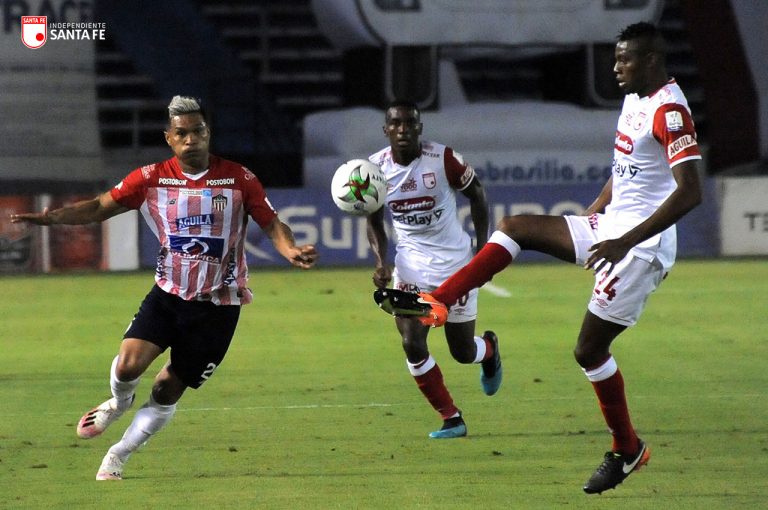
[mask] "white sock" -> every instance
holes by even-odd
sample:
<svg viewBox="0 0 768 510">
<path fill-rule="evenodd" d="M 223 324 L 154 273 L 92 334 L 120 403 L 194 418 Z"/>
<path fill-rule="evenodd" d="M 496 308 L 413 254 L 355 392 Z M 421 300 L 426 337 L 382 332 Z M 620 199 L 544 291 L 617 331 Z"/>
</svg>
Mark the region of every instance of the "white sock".
<svg viewBox="0 0 768 510">
<path fill-rule="evenodd" d="M 473 363 L 478 363 L 482 362 L 485 356 L 486 352 L 486 343 L 484 339 L 475 335 L 474 340 L 476 347 L 476 355 Z"/>
<path fill-rule="evenodd" d="M 618 369 L 617 364 L 612 355 L 604 363 L 599 366 L 592 369 L 588 369 L 582 368 L 589 381 L 594 382 L 599 382 L 608 379 L 616 373 Z"/>
<path fill-rule="evenodd" d="M 426 359 L 414 364 L 410 362 L 406 359 L 406 363 L 409 371 L 414 377 L 423 375 L 433 368 L 437 364 L 433 357 L 430 354 Z"/>
<path fill-rule="evenodd" d="M 149 401 L 142 406 L 136 413 L 133 420 L 125 432 L 121 440 L 110 448 L 109 453 L 115 454 L 124 462 L 130 455 L 148 440 L 151 436 L 159 431 L 170 421 L 174 414 L 176 409 L 176 404 L 170 405 L 161 405 L 155 402 L 151 395 Z"/>
<path fill-rule="evenodd" d="M 111 391 L 117 402 L 117 408 L 120 410 L 124 410 L 131 406 L 136 387 L 139 385 L 140 378 L 137 378 L 131 381 L 119 381 L 116 375 L 116 367 L 118 362 L 119 356 L 116 356 L 112 363 L 110 373 L 110 381 Z"/>
</svg>

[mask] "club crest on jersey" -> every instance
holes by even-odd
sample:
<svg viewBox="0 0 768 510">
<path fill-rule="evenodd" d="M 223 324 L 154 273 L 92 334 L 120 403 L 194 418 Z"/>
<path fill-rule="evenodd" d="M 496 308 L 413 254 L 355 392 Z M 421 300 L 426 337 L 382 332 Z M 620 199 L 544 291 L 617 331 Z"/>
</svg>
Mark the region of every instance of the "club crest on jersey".
<svg viewBox="0 0 768 510">
<path fill-rule="evenodd" d="M 228 201 L 227 197 L 226 197 L 221 193 L 212 198 L 212 202 L 214 210 L 219 211 L 223 211 L 226 209 Z"/>
<path fill-rule="evenodd" d="M 665 113 L 666 124 L 668 131 L 678 131 L 683 129 L 684 123 L 682 115 L 679 111 L 671 111 Z"/>
<path fill-rule="evenodd" d="M 436 178 L 435 173 L 431 172 L 422 175 L 424 184 L 427 189 L 433 189 L 436 185 Z"/>
</svg>

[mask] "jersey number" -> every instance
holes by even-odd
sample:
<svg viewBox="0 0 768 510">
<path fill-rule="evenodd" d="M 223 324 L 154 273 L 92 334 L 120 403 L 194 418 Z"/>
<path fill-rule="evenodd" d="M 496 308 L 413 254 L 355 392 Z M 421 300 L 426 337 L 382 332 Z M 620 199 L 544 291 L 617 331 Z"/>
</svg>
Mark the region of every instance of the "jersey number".
<svg viewBox="0 0 768 510">
<path fill-rule="evenodd" d="M 606 295 L 608 302 L 614 299 L 616 295 L 616 289 L 614 288 L 620 279 L 621 277 L 615 276 L 609 281 L 605 284 L 606 281 L 609 275 L 606 275 L 600 280 L 595 288 L 595 293 L 598 294 L 603 293 Z"/>
<path fill-rule="evenodd" d="M 201 385 L 209 379 L 213 374 L 217 367 L 217 365 L 213 363 L 208 363 L 207 368 L 203 371 L 201 375 L 201 379 L 199 383 Z"/>
</svg>

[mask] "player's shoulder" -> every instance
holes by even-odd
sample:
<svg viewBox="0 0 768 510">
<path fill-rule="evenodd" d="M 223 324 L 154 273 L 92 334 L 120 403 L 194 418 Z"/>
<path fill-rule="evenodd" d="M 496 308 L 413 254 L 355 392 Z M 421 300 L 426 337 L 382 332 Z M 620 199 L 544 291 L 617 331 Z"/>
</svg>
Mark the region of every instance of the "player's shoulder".
<svg viewBox="0 0 768 510">
<path fill-rule="evenodd" d="M 379 166 L 381 166 L 386 163 L 392 160 L 392 154 L 391 147 L 387 146 L 376 152 L 370 155 L 368 158 L 369 161 Z"/>
<path fill-rule="evenodd" d="M 172 163 L 173 157 L 167 160 L 146 164 L 136 168 L 126 177 L 127 179 L 138 182 L 142 181 L 147 182 L 157 181 L 160 177 L 172 174 Z"/>
<path fill-rule="evenodd" d="M 421 151 L 422 157 L 430 159 L 442 159 L 447 150 L 451 152 L 451 149 L 445 145 L 434 141 L 429 140 L 425 140 L 421 142 Z"/>
<path fill-rule="evenodd" d="M 652 102 L 657 108 L 668 107 L 668 105 L 679 105 L 687 107 L 687 100 L 682 90 L 673 77 L 660 89 L 652 95 Z"/>
<path fill-rule="evenodd" d="M 216 181 L 206 185 L 230 186 L 237 185 L 247 185 L 251 183 L 259 183 L 258 179 L 252 171 L 244 165 L 238 162 L 214 155 L 210 155 L 209 164 L 211 171 L 211 180 Z"/>
</svg>

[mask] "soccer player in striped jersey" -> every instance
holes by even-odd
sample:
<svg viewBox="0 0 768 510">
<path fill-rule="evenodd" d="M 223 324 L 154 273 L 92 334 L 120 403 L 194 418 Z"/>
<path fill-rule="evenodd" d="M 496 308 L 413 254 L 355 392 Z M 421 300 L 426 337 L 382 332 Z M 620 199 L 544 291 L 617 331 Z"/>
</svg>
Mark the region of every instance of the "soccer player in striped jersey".
<svg viewBox="0 0 768 510">
<path fill-rule="evenodd" d="M 77 436 L 86 439 L 96 437 L 131 407 L 140 377 L 159 355 L 170 348 L 170 359 L 156 376 L 148 400 L 141 406 L 119 442 L 109 449 L 96 475 L 96 480 L 121 480 L 124 465 L 130 455 L 169 422 L 184 391 L 189 387 L 197 389 L 211 377 L 224 358 L 238 322 L 240 306 L 252 302 L 252 292 L 247 286 L 248 272 L 244 247 L 249 215 L 271 240 L 276 250 L 294 266 L 307 270 L 315 264 L 317 253 L 313 245 L 296 246 L 291 228 L 282 222 L 269 202 L 259 179 L 243 166 L 209 153 L 211 131 L 199 99 L 175 95 L 168 107 L 168 121 L 165 138 L 174 155 L 170 159 L 135 169 L 112 189 L 91 200 L 87 200 L 59 209 L 13 215 L 11 221 L 43 225 L 97 223 L 132 209 L 139 209 L 160 243 L 154 286 L 147 295 L 124 335 L 118 354 L 112 362 L 110 374 L 111 398 L 84 415 L 77 425 Z"/>
<path fill-rule="evenodd" d="M 619 87 L 626 95 L 615 133 L 612 175 L 596 199 L 581 216 L 520 215 L 503 218 L 483 249 L 469 263 L 429 295 L 410 301 L 404 295 L 400 306 L 412 314 L 419 308 L 426 314 L 419 321 L 438 325 L 429 317 L 445 315 L 428 310 L 452 305 L 469 290 L 482 285 L 508 266 L 523 249 L 542 252 L 595 271 L 595 282 L 574 350 L 575 359 L 594 388 L 600 408 L 613 439 L 612 449 L 605 454 L 602 463 L 584 485 L 583 490 L 590 494 L 614 488 L 650 459 L 650 450 L 638 436 L 630 418 L 622 374 L 610 350 L 612 341 L 628 327 L 636 324 L 650 294 L 656 290 L 672 268 L 676 257 L 676 222 L 702 201 L 698 164 L 701 157 L 693 121 L 685 96 L 676 82 L 666 74 L 665 46 L 661 33 L 654 25 L 643 22 L 630 25 L 620 32 L 615 49 L 614 71 Z"/>
</svg>

